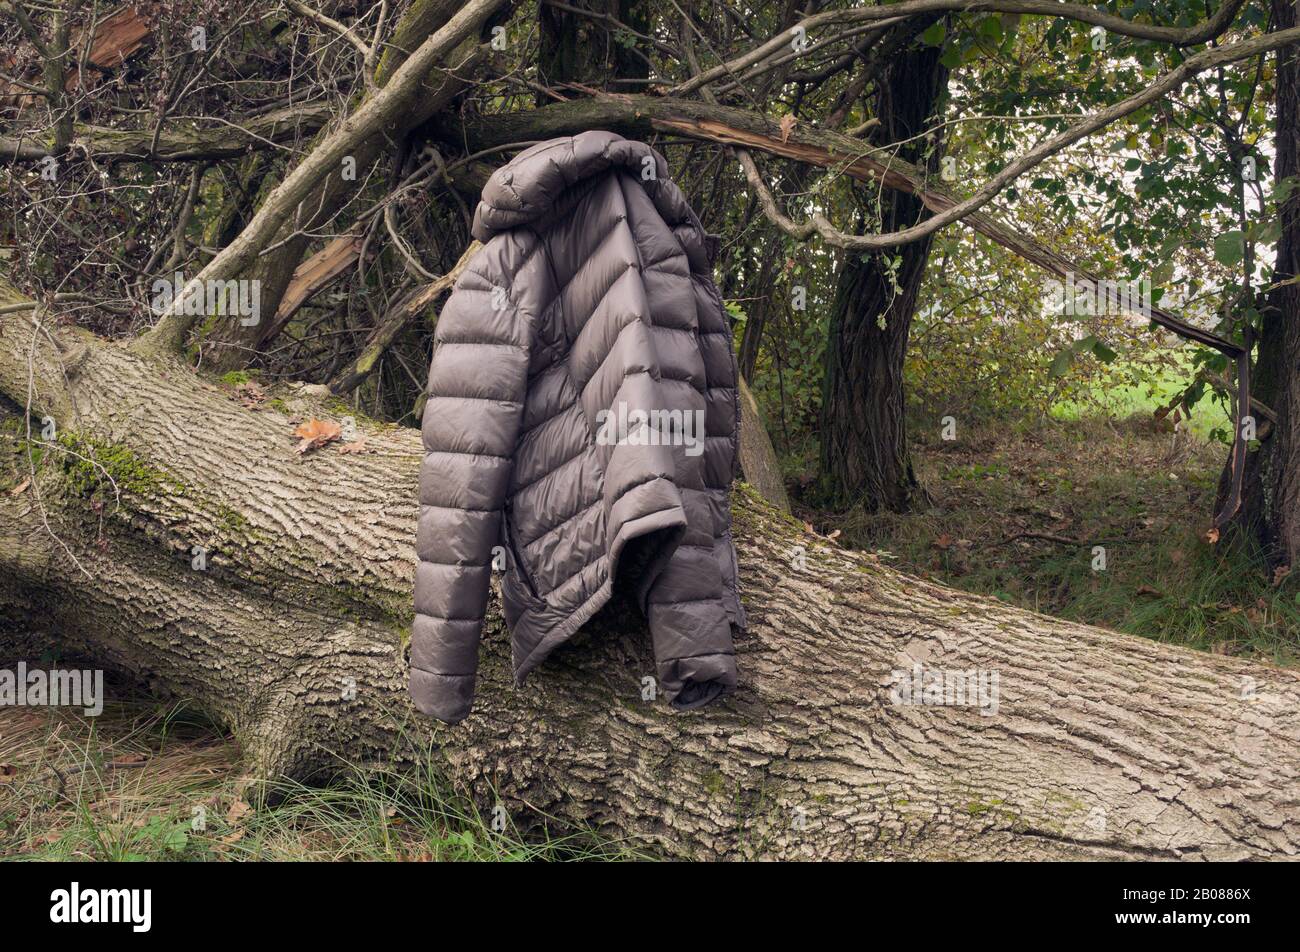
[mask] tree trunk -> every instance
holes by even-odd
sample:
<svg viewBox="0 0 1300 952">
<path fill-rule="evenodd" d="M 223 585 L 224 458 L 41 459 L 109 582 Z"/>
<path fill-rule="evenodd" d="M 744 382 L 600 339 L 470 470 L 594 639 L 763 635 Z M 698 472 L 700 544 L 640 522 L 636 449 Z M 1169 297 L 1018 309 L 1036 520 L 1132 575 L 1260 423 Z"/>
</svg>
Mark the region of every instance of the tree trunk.
<svg viewBox="0 0 1300 952">
<path fill-rule="evenodd" d="M 643 92 L 650 71 L 642 40 L 619 32 L 608 17 L 642 34 L 649 33 L 649 14 L 645 0 L 574 0 L 567 6 L 591 12 L 592 16 L 538 2 L 539 47 L 538 58 L 538 76 L 546 87 L 560 87 L 568 82 L 618 93 Z M 554 96 L 538 91 L 537 104 L 542 106 L 555 101 Z M 561 89 L 561 95 L 569 96 L 574 91 Z"/>
<path fill-rule="evenodd" d="M 866 255 L 846 253 L 839 275 L 830 323 L 822 411 L 822 486 L 831 505 L 901 512 L 909 510 L 920 490 L 910 462 L 904 409 L 903 370 L 910 327 L 931 246 L 929 237 L 898 248 Z M 881 142 L 912 140 L 924 130 L 946 87 L 947 69 L 939 62 L 940 48 L 924 47 L 903 52 L 885 69 L 875 101 Z M 881 195 L 881 231 L 891 232 L 913 225 L 924 215 L 924 204 L 912 195 L 895 191 Z M 899 147 L 899 157 L 935 169 L 938 162 L 939 142 L 921 138 Z"/>
<path fill-rule="evenodd" d="M 615 602 L 520 688 L 510 686 L 508 637 L 494 607 L 482 649 L 478 701 L 468 721 L 451 728 L 419 717 L 406 699 L 404 649 L 410 612 L 419 438 L 414 430 L 360 423 L 368 453 L 343 455 L 335 444 L 298 456 L 290 416 L 333 415 L 318 388 L 302 388 L 256 412 L 167 356 L 146 356 L 46 318 L 39 333 L 16 295 L 0 286 L 0 391 L 12 402 L 0 438 L 0 653 L 35 659 L 47 650 L 96 659 L 187 698 L 230 725 L 254 775 L 321 776 L 338 763 L 399 759 L 432 745 L 452 777 L 488 808 L 497 796 L 521 826 L 546 813 L 673 856 L 816 858 L 1244 858 L 1300 855 L 1300 684 L 1292 671 L 1162 645 L 1036 615 L 899 574 L 866 554 L 839 549 L 736 487 L 734 510 L 741 585 L 752 627 L 737 643 L 742 682 L 734 698 L 687 715 L 642 698 L 641 678 L 655 670 L 643 621 Z M 891 677 L 914 667 L 997 674 L 996 708 L 893 703 Z M 29 442 L 21 411 L 31 387 L 35 432 L 46 415 L 60 427 L 53 445 Z M 192 568 L 196 545 L 207 550 L 206 570 Z M 29 449 L 40 450 L 27 486 Z"/>
<path fill-rule="evenodd" d="M 1300 193 L 1293 193 L 1280 209 L 1282 227 L 1273 277 L 1274 288 L 1267 297 L 1258 344 L 1258 361 L 1254 371 L 1254 396 L 1272 408 L 1278 417 L 1257 453 L 1248 454 L 1240 524 L 1261 543 L 1271 564 L 1293 566 L 1300 560 L 1300 284 L 1295 283 L 1300 272 Z M 1279 49 L 1276 72 L 1275 183 L 1300 175 L 1300 48 L 1292 46 Z M 1273 30 L 1293 28 L 1299 23 L 1294 0 L 1273 0 Z"/>
</svg>

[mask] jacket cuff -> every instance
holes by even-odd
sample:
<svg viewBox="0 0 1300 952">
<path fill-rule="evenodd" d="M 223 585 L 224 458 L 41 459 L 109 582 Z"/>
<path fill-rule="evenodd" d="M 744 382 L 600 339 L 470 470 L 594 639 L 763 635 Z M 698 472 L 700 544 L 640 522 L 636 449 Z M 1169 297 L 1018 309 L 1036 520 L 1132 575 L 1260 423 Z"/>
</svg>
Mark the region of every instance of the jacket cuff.
<svg viewBox="0 0 1300 952">
<path fill-rule="evenodd" d="M 734 654 L 717 653 L 666 661 L 657 664 L 660 687 L 671 706 L 677 710 L 688 710 L 702 707 L 731 692 L 737 685 L 737 672 Z"/>
<path fill-rule="evenodd" d="M 469 714 L 473 703 L 475 687 L 475 676 L 436 673 L 412 666 L 410 670 L 409 691 L 416 708 L 422 713 L 449 724 L 458 723 Z"/>
</svg>

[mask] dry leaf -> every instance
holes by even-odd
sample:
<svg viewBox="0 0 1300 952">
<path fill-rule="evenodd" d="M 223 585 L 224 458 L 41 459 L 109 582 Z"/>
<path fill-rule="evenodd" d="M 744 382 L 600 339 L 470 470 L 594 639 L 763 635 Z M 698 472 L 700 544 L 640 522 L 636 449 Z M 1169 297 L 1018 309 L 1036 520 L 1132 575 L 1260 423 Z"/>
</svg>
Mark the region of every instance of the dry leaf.
<svg viewBox="0 0 1300 952">
<path fill-rule="evenodd" d="M 240 841 L 245 836 L 245 832 L 241 827 L 221 838 L 221 842 L 226 845 L 232 845 Z"/>
<path fill-rule="evenodd" d="M 1278 565 L 1273 572 L 1272 584 L 1274 588 L 1278 587 L 1282 582 L 1291 572 L 1291 565 Z"/>
<path fill-rule="evenodd" d="M 340 445 L 339 450 L 340 454 L 362 454 L 371 452 L 364 439 Z"/>
<path fill-rule="evenodd" d="M 226 814 L 225 819 L 227 823 L 232 826 L 238 825 L 242 820 L 251 810 L 251 806 L 245 801 L 241 799 L 233 801 Z"/>
<path fill-rule="evenodd" d="M 121 755 L 110 761 L 110 765 L 117 766 L 124 766 L 142 763 L 146 762 L 146 757 L 143 753 L 137 752 L 129 752 Z"/>
<path fill-rule="evenodd" d="M 948 549 L 952 544 L 952 537 L 947 533 L 943 533 L 932 542 L 932 547 L 942 550 Z"/>
<path fill-rule="evenodd" d="M 1220 538 L 1220 531 L 1216 528 L 1212 527 L 1205 533 L 1204 538 L 1207 543 L 1211 545 L 1217 544 Z"/>
<path fill-rule="evenodd" d="M 12 489 L 11 489 L 9 494 L 12 496 L 17 496 L 26 490 L 31 483 L 30 475 Z"/>
<path fill-rule="evenodd" d="M 779 120 L 779 127 L 781 131 L 781 142 L 787 143 L 796 123 L 796 118 L 791 114 L 786 114 Z"/>
<path fill-rule="evenodd" d="M 313 418 L 294 429 L 294 435 L 299 437 L 301 441 L 296 448 L 296 452 L 302 454 L 325 445 L 331 441 L 339 439 L 341 435 L 341 429 L 339 425 L 330 421 Z"/>
<path fill-rule="evenodd" d="M 254 411 L 260 410 L 267 399 L 267 395 L 264 389 L 254 381 L 249 380 L 236 386 L 234 392 L 235 397 L 243 407 Z"/>
</svg>

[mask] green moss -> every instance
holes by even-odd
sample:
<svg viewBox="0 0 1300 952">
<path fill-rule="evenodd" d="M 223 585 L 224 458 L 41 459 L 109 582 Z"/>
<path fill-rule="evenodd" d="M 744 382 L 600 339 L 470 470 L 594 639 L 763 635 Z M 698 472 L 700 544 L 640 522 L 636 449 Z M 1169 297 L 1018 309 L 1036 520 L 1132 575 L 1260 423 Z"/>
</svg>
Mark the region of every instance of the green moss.
<svg viewBox="0 0 1300 952">
<path fill-rule="evenodd" d="M 704 776 L 703 780 L 705 788 L 711 796 L 718 796 L 723 793 L 725 786 L 725 779 L 721 773 L 715 770 L 708 773 Z"/>
<path fill-rule="evenodd" d="M 248 383 L 252 379 L 250 373 L 245 370 L 233 370 L 223 374 L 220 378 L 221 381 L 231 386 L 237 386 Z"/>
<path fill-rule="evenodd" d="M 184 494 L 184 484 L 165 471 L 142 460 L 126 447 L 64 432 L 57 437 L 57 442 L 68 451 L 62 454 L 61 464 L 67 487 L 73 494 L 90 497 L 102 491 L 128 493 L 139 496 L 155 496 L 162 493 Z"/>
<path fill-rule="evenodd" d="M 967 813 L 973 816 L 979 816 L 992 811 L 1004 802 L 999 799 L 993 799 L 986 803 L 978 801 L 972 801 L 968 803 L 966 809 Z"/>
</svg>

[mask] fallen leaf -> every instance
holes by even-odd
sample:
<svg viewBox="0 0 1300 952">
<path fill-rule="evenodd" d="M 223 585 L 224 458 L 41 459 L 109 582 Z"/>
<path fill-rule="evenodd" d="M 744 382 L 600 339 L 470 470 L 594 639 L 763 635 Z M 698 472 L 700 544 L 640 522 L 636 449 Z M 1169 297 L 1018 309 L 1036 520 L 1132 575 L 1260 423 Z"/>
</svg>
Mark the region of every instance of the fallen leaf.
<svg viewBox="0 0 1300 952">
<path fill-rule="evenodd" d="M 244 837 L 245 832 L 241 827 L 221 838 L 221 843 L 228 845 L 232 845 L 240 841 Z"/>
<path fill-rule="evenodd" d="M 943 533 L 932 542 L 932 547 L 942 550 L 948 549 L 952 544 L 952 537 L 947 533 Z"/>
<path fill-rule="evenodd" d="M 1211 545 L 1217 544 L 1220 538 L 1220 531 L 1216 528 L 1212 527 L 1205 533 L 1204 538 L 1207 543 Z"/>
<path fill-rule="evenodd" d="M 31 483 L 31 478 L 29 476 L 11 490 L 9 494 L 12 496 L 17 496 L 26 490 Z"/>
<path fill-rule="evenodd" d="M 115 766 L 124 766 L 146 762 L 146 757 L 143 753 L 137 752 L 130 752 L 118 756 L 109 762 Z"/>
<path fill-rule="evenodd" d="M 337 424 L 329 421 L 313 418 L 294 429 L 294 435 L 299 437 L 301 441 L 296 448 L 296 452 L 302 454 L 322 446 L 341 437 L 341 427 Z"/>
<path fill-rule="evenodd" d="M 1282 582 L 1291 572 L 1291 565 L 1279 565 L 1273 570 L 1272 585 L 1274 588 L 1278 587 Z"/>
<path fill-rule="evenodd" d="M 235 397 L 245 408 L 253 410 L 260 410 L 267 399 L 266 391 L 258 384 L 250 380 L 236 386 L 234 390 Z"/>
<path fill-rule="evenodd" d="M 781 131 L 781 139 L 783 143 L 787 143 L 790 135 L 794 128 L 796 123 L 796 118 L 791 114 L 786 114 L 779 120 L 779 127 Z"/>
<path fill-rule="evenodd" d="M 239 825 L 244 817 L 251 811 L 251 806 L 245 801 L 241 799 L 235 799 L 227 811 L 225 818 L 228 825 L 235 826 Z"/>
<path fill-rule="evenodd" d="M 371 452 L 364 439 L 340 445 L 339 452 L 343 454 L 362 454 Z"/>
</svg>

